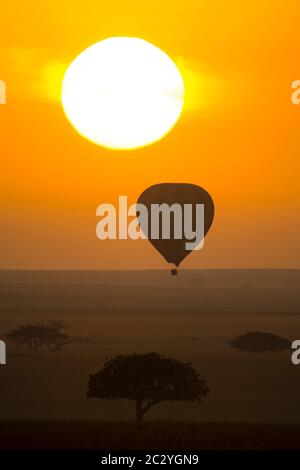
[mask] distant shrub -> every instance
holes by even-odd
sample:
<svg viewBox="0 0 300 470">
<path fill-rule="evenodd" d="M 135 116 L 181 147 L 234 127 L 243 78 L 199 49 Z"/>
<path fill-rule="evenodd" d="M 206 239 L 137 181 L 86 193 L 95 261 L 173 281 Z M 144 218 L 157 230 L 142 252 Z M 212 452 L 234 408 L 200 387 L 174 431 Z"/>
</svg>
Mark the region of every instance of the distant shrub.
<svg viewBox="0 0 300 470">
<path fill-rule="evenodd" d="M 38 323 L 20 326 L 16 329 L 9 332 L 6 336 L 17 345 L 25 345 L 35 352 L 40 348 L 44 346 L 48 348 L 52 352 L 57 351 L 61 351 L 63 347 L 70 343 L 74 342 L 89 343 L 93 341 L 89 338 L 75 337 L 67 335 L 64 331 L 67 327 L 67 325 L 59 321 L 49 321 L 45 323 Z"/>
<path fill-rule="evenodd" d="M 272 352 L 282 351 L 290 349 L 291 345 L 290 340 L 281 337 L 273 334 L 272 333 L 255 331 L 256 332 L 248 332 L 233 339 L 229 343 L 232 347 L 242 351 L 253 353 L 257 353 Z"/>
</svg>

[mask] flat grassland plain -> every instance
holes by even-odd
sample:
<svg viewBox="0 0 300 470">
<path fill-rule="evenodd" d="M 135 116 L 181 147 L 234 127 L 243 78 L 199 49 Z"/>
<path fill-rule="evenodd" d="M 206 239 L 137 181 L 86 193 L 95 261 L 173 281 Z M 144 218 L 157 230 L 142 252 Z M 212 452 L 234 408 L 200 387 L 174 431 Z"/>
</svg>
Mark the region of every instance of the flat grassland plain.
<svg viewBox="0 0 300 470">
<path fill-rule="evenodd" d="M 167 271 L 0 271 L 0 338 L 7 342 L 7 365 L 0 367 L 0 448 L 68 447 L 133 448 L 138 447 L 171 448 L 243 448 L 300 447 L 300 366 L 292 366 L 290 350 L 260 354 L 241 352 L 230 347 L 229 341 L 236 336 L 251 331 L 267 331 L 292 340 L 300 338 L 300 270 L 181 270 L 177 276 L 171 276 Z M 127 400 L 110 401 L 86 398 L 89 375 L 99 370 L 107 357 L 112 357 L 116 354 L 153 351 L 184 361 L 190 361 L 207 381 L 211 393 L 201 405 L 181 403 L 163 403 L 152 408 L 145 416 L 145 425 L 141 435 L 134 427 L 134 403 Z M 69 324 L 68 335 L 91 337 L 93 344 L 70 343 L 60 352 L 49 352 L 46 348 L 33 352 L 22 346 L 16 346 L 7 340 L 6 333 L 19 326 L 49 320 L 60 320 Z"/>
</svg>

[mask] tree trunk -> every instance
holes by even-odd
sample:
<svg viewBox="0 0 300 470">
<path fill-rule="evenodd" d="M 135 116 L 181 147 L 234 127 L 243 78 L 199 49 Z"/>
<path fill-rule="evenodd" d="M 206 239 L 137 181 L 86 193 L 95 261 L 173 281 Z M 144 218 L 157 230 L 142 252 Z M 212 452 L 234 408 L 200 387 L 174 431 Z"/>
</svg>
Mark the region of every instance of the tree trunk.
<svg viewBox="0 0 300 470">
<path fill-rule="evenodd" d="M 141 424 L 142 426 L 143 418 L 142 401 L 138 400 L 136 402 L 136 417 L 137 423 L 140 427 Z"/>
</svg>

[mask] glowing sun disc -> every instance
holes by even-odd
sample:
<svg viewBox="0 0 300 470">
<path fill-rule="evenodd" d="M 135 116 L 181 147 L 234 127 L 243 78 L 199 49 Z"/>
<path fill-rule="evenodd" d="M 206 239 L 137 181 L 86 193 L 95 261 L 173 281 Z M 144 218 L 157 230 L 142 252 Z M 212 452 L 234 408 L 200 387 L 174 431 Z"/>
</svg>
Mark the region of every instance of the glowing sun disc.
<svg viewBox="0 0 300 470">
<path fill-rule="evenodd" d="M 178 120 L 182 111 L 184 100 L 184 85 L 182 77 L 177 67 L 170 57 L 157 47 L 142 39 L 127 37 L 112 37 L 96 43 L 84 51 L 71 63 L 64 76 L 62 88 L 62 103 L 67 118 L 78 132 L 87 139 L 99 145 L 113 149 L 132 149 L 146 146 L 159 140 L 171 130 Z"/>
</svg>

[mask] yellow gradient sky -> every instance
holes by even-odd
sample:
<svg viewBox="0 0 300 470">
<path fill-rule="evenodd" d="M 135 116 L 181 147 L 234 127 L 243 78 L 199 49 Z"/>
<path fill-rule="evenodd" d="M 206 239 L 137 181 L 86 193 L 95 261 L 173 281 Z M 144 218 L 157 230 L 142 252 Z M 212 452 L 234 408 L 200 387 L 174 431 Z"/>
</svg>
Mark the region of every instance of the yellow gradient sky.
<svg viewBox="0 0 300 470">
<path fill-rule="evenodd" d="M 166 263 L 147 241 L 98 241 L 95 235 L 97 205 L 103 202 L 116 202 L 118 195 L 128 195 L 132 204 L 148 185 L 163 182 L 190 182 L 204 187 L 214 198 L 216 209 L 215 223 L 207 237 L 204 250 L 192 254 L 182 263 L 184 268 L 300 268 L 299 179 L 300 107 L 291 103 L 291 82 L 300 78 L 300 3 L 295 0 L 255 0 L 251 2 L 202 0 L 171 1 L 151 0 L 88 0 L 84 2 L 65 0 L 17 0 L 0 4 L 0 79 L 7 83 L 7 105 L 0 107 L 0 145 L 1 161 L 0 184 L 0 268 L 74 269 L 137 268 L 165 268 Z M 90 45 L 107 37 L 123 35 L 144 38 L 168 53 L 178 65 L 186 82 L 187 99 L 182 117 L 174 130 L 161 142 L 140 150 L 117 153 L 91 144 L 76 133 L 64 116 L 60 102 L 60 85 L 64 71 L 77 54 Z"/>
</svg>

